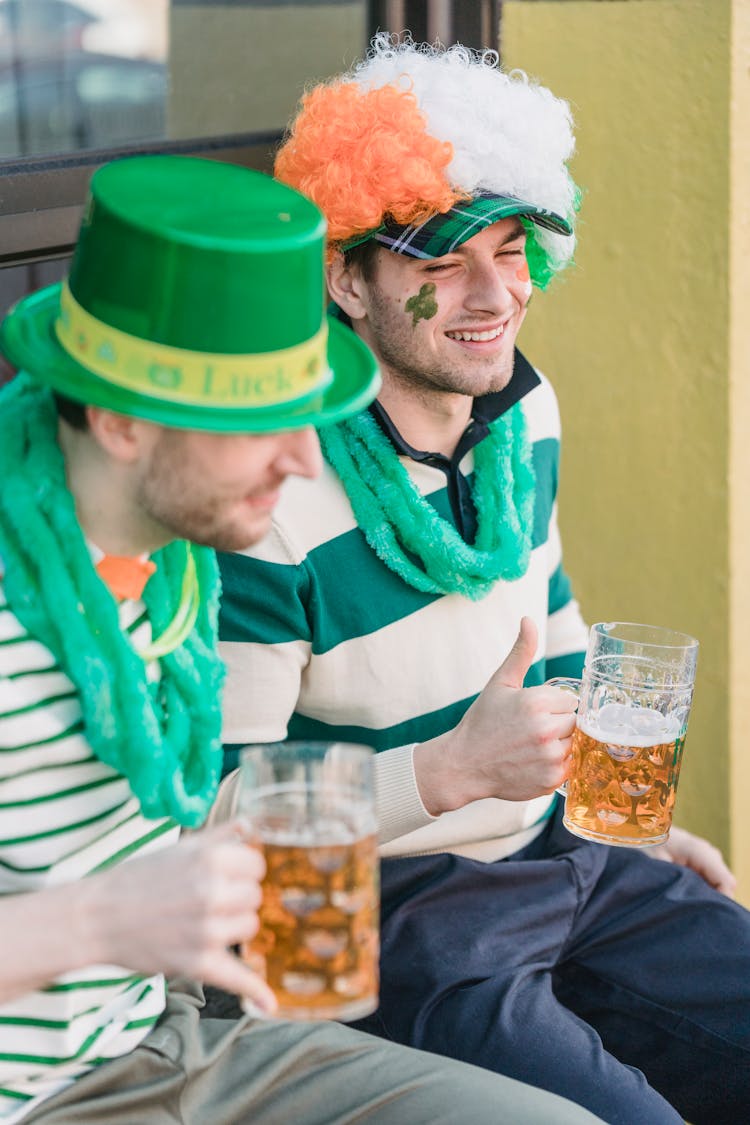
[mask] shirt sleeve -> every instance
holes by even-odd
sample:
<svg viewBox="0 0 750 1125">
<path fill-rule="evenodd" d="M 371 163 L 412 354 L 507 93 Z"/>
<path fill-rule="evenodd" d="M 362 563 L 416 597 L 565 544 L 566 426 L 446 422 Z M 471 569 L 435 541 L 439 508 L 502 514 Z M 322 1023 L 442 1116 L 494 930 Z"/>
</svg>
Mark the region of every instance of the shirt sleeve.
<svg viewBox="0 0 750 1125">
<path fill-rule="evenodd" d="M 283 550 L 274 550 L 274 531 L 264 545 L 264 558 L 258 558 L 249 553 L 219 554 L 223 590 L 219 626 L 220 652 L 227 671 L 223 699 L 223 740 L 226 745 L 283 740 L 298 699 L 303 672 L 310 659 L 312 640 L 306 609 L 308 579 L 304 565 L 285 562 Z"/>
<path fill-rule="evenodd" d="M 223 589 L 220 619 L 220 651 L 226 667 L 223 707 L 223 736 L 227 769 L 236 765 L 238 747 L 251 743 L 280 741 L 287 737 L 289 722 L 297 707 L 303 676 L 312 654 L 312 632 L 307 608 L 311 594 L 311 582 L 304 562 L 288 562 L 283 538 L 273 531 L 263 544 L 263 558 L 248 553 L 219 553 Z M 427 811 L 420 798 L 413 767 L 413 743 L 377 754 L 375 762 L 375 789 L 381 842 L 386 842 L 435 820 Z M 228 815 L 234 782 L 228 784 L 225 795 L 229 801 L 222 815 Z"/>
<path fill-rule="evenodd" d="M 377 813 L 379 829 L 379 843 L 385 844 L 439 819 L 427 811 L 420 797 L 413 764 L 413 752 L 416 744 L 410 744 L 385 751 L 377 755 L 375 761 L 375 778 Z"/>
</svg>

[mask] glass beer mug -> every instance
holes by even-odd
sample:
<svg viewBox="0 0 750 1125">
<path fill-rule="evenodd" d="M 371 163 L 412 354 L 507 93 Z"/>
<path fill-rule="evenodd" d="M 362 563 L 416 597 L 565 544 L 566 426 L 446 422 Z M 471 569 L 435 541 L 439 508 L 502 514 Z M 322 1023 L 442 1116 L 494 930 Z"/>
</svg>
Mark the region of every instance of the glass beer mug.
<svg viewBox="0 0 750 1125">
<path fill-rule="evenodd" d="M 694 686 L 699 642 L 688 635 L 653 626 L 617 622 L 595 624 L 591 629 L 582 679 L 554 678 L 548 684 L 575 691 L 580 700 L 572 746 L 572 762 L 567 782 L 560 789 L 566 798 L 563 822 L 574 835 L 612 845 L 643 847 L 664 842 L 669 833 Z"/>
<path fill-rule="evenodd" d="M 241 957 L 266 981 L 278 999 L 278 1016 L 291 1019 L 358 1019 L 376 1010 L 378 1003 L 379 913 L 379 874 L 372 749 L 366 746 L 330 742 L 289 742 L 249 747 L 242 751 L 238 808 L 248 825 L 248 840 L 263 853 L 266 864 L 259 915 L 260 927 L 255 937 L 241 946 Z"/>
</svg>

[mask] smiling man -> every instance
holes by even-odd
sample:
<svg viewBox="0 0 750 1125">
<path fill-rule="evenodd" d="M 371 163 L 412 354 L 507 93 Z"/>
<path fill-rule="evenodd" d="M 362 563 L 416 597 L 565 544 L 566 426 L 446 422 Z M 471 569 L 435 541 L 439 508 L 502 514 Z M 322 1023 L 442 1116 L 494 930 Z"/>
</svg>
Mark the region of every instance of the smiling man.
<svg viewBox="0 0 750 1125">
<path fill-rule="evenodd" d="M 376 274 L 361 295 L 364 299 L 359 334 L 375 349 L 388 373 L 388 385 L 403 383 L 415 388 L 474 397 L 502 390 L 512 378 L 514 344 L 531 295 L 531 282 L 525 255 L 526 232 L 517 217 L 494 223 L 441 259 L 420 260 L 383 253 L 378 256 Z M 341 257 L 333 265 L 329 279 L 334 286 L 343 284 L 351 292 L 351 274 Z"/>
<path fill-rule="evenodd" d="M 336 313 L 378 355 L 383 387 L 370 409 L 320 433 L 327 466 L 318 482 L 294 481 L 279 505 L 270 537 L 259 551 L 224 556 L 223 652 L 229 666 L 224 739 L 229 743 L 297 737 L 341 738 L 373 744 L 377 750 L 383 870 L 383 1003 L 365 1026 L 385 1036 L 471 1061 L 565 1094 L 615 1125 L 678 1123 L 685 1114 L 696 1125 L 731 1125 L 750 1116 L 750 927 L 747 913 L 730 900 L 733 878 L 714 848 L 675 829 L 664 864 L 647 855 L 581 841 L 562 828 L 555 788 L 565 776 L 576 703 L 544 680 L 580 672 L 587 635 L 562 565 L 556 513 L 560 421 L 552 388 L 515 347 L 534 284 L 542 289 L 572 260 L 578 192 L 567 170 L 574 139 L 567 105 L 520 74 L 503 74 L 494 55 L 399 46 L 379 37 L 369 58 L 348 74 L 308 93 L 277 160 L 277 176 L 315 199 L 329 220 L 329 287 Z"/>
</svg>

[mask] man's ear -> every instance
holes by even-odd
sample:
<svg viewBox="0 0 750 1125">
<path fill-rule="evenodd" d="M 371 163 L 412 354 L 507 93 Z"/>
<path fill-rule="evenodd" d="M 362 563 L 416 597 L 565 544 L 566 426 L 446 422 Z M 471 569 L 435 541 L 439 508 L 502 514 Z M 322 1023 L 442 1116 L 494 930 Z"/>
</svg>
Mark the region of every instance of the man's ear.
<svg viewBox="0 0 750 1125">
<path fill-rule="evenodd" d="M 333 301 L 354 321 L 362 319 L 367 315 L 366 292 L 367 287 L 362 277 L 359 267 L 353 264 L 347 266 L 342 252 L 337 252 L 327 270 L 327 282 L 330 295 Z"/>
<path fill-rule="evenodd" d="M 145 431 L 154 428 L 142 420 L 95 406 L 89 405 L 86 409 L 89 430 L 96 441 L 112 459 L 124 464 L 130 464 L 136 461 L 142 452 Z"/>
</svg>

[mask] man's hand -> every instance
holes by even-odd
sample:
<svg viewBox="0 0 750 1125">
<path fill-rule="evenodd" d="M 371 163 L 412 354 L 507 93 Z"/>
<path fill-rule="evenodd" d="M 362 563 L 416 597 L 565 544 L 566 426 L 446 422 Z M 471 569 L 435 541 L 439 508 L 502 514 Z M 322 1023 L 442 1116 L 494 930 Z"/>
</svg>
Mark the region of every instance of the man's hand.
<svg viewBox="0 0 750 1125">
<path fill-rule="evenodd" d="M 573 694 L 558 688 L 542 686 L 524 689 L 522 684 L 536 652 L 537 632 L 532 619 L 524 617 L 513 649 L 454 730 L 416 747 L 414 753 L 414 767 L 421 797 L 428 811 L 434 815 L 458 808 L 478 799 L 494 797 L 515 801 L 527 800 L 553 791 L 566 777 L 577 702 Z"/>
<path fill-rule="evenodd" d="M 56 976 L 91 965 L 117 965 L 145 974 L 185 975 L 246 997 L 263 1010 L 274 1011 L 277 1005 L 268 987 L 227 948 L 256 934 L 264 864 L 261 855 L 242 841 L 238 823 L 196 833 L 174 845 L 71 883 L 26 893 L 0 896 L 0 929 L 3 934 L 3 956 L 0 960 L 0 1003 L 50 983 Z"/>
<path fill-rule="evenodd" d="M 733 898 L 736 888 L 736 879 L 726 864 L 720 851 L 706 840 L 680 828 L 672 827 L 668 840 L 663 844 L 648 849 L 647 854 L 654 858 L 686 866 L 702 876 L 707 883 L 725 895 Z"/>
<path fill-rule="evenodd" d="M 84 918 L 94 940 L 94 962 L 118 964 L 140 972 L 188 976 L 250 999 L 267 1012 L 277 1007 L 271 990 L 227 948 L 252 937 L 257 931 L 264 863 L 261 854 L 243 842 L 236 822 L 199 832 L 160 852 L 128 862 L 82 882 L 89 892 L 87 913 L 84 899 Z"/>
</svg>

